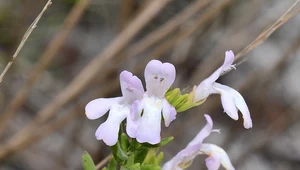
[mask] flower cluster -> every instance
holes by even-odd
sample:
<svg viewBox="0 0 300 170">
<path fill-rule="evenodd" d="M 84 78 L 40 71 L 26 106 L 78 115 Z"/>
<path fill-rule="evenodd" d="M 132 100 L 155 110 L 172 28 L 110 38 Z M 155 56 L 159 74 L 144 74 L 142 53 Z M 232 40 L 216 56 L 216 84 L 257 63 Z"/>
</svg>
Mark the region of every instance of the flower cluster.
<svg viewBox="0 0 300 170">
<path fill-rule="evenodd" d="M 165 126 L 168 126 L 176 118 L 176 110 L 165 98 L 165 94 L 174 82 L 176 73 L 175 68 L 171 63 L 163 63 L 157 60 L 152 60 L 147 65 L 145 69 L 146 93 L 140 79 L 127 71 L 123 71 L 120 75 L 120 84 L 123 97 L 109 98 L 102 98 L 96 99 L 88 103 L 85 109 L 87 117 L 90 119 L 96 119 L 102 117 L 109 109 L 109 114 L 107 120 L 102 124 L 98 128 L 95 135 L 98 140 L 103 140 L 107 145 L 111 146 L 116 144 L 118 137 L 119 128 L 122 121 L 126 118 L 127 122 L 126 129 L 127 134 L 132 138 L 136 138 L 138 142 L 142 143 L 146 142 L 152 144 L 158 144 L 161 140 L 160 134 L 161 128 L 161 112 L 165 122 Z"/>
<path fill-rule="evenodd" d="M 212 94 L 221 94 L 221 102 L 225 112 L 234 120 L 238 120 L 238 109 L 242 113 L 244 121 L 244 127 L 248 129 L 252 127 L 252 122 L 249 110 L 242 96 L 235 90 L 227 86 L 216 82 L 221 74 L 233 68 L 234 54 L 232 51 L 226 51 L 224 64 L 216 70 L 214 73 L 204 80 L 188 94 L 181 94 L 180 89 L 170 89 L 175 80 L 176 72 L 174 65 L 156 60 L 150 61 L 146 66 L 144 74 L 146 85 L 146 92 L 141 81 L 141 80 L 128 71 L 121 72 L 120 77 L 120 83 L 122 96 L 113 98 L 101 98 L 93 100 L 87 104 L 85 109 L 86 115 L 89 119 L 98 119 L 108 112 L 108 117 L 106 121 L 100 125 L 96 131 L 95 135 L 98 140 L 103 140 L 108 146 L 113 146 L 114 160 L 121 160 L 121 164 L 125 166 L 129 169 L 136 167 L 159 167 L 162 156 L 155 158 L 157 149 L 152 150 L 149 148 L 159 148 L 167 143 L 162 141 L 160 135 L 162 118 L 167 128 L 173 120 L 175 120 L 177 112 L 181 112 L 201 104 Z M 227 154 L 223 149 L 213 144 L 203 143 L 203 140 L 213 132 L 220 132 L 217 130 L 213 129 L 213 121 L 209 115 L 204 115 L 206 119 L 207 124 L 189 144 L 172 159 L 163 166 L 162 170 L 181 170 L 187 168 L 192 162 L 197 155 L 204 154 L 208 155 L 206 161 L 206 165 L 209 170 L 217 170 L 221 165 L 228 170 L 234 170 Z M 126 118 L 126 132 L 129 137 L 137 140 L 128 140 L 126 135 L 119 133 L 121 124 Z"/>
</svg>

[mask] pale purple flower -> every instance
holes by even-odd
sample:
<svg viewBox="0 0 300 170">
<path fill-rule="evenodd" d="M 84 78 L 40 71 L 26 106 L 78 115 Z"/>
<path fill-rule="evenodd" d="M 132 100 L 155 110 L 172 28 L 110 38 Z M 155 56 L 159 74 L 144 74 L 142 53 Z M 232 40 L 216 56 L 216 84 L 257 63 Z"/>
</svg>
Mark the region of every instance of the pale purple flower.
<svg viewBox="0 0 300 170">
<path fill-rule="evenodd" d="M 238 120 L 238 110 L 240 110 L 243 116 L 244 122 L 244 127 L 248 129 L 253 127 L 252 126 L 252 121 L 249 110 L 245 101 L 239 92 L 238 92 L 232 88 L 215 82 L 220 76 L 223 72 L 225 72 L 229 69 L 235 67 L 231 64 L 234 62 L 234 53 L 231 51 L 226 51 L 225 56 L 225 60 L 222 66 L 217 69 L 213 74 L 204 80 L 196 87 L 194 101 L 197 102 L 203 100 L 204 100 L 211 94 L 219 94 L 221 95 L 221 99 L 222 105 L 224 109 L 228 116 L 235 120 Z"/>
<path fill-rule="evenodd" d="M 169 126 L 169 125 L 176 117 L 176 111 L 174 107 L 165 99 L 165 94 L 174 82 L 176 74 L 175 68 L 172 64 L 168 63 L 163 63 L 157 60 L 151 60 L 147 65 L 145 69 L 145 76 L 146 88 L 147 90 L 142 99 L 134 102 L 132 106 L 131 113 L 132 117 L 138 126 L 138 129 L 135 134 L 129 134 L 129 137 L 136 138 L 138 142 L 142 143 L 147 142 L 151 144 L 158 144 L 161 140 L 160 132 L 161 130 L 161 121 L 162 115 L 165 122 L 165 126 Z"/>
<path fill-rule="evenodd" d="M 123 120 L 127 117 L 127 124 L 126 129 L 127 133 L 132 134 L 130 133 L 135 133 L 137 126 L 136 122 L 131 120 L 130 111 L 131 106 L 134 101 L 141 99 L 144 92 L 144 88 L 143 87 L 140 79 L 131 73 L 127 71 L 123 71 L 120 75 L 120 84 L 123 97 L 109 98 L 101 98 L 93 100 L 87 104 L 85 108 L 86 116 L 90 119 L 97 119 L 101 117 L 109 110 L 109 114 L 107 120 L 99 126 L 95 134 L 96 138 L 99 140 L 103 140 L 107 145 L 111 146 L 116 144 L 118 139 L 118 134 L 120 125 Z"/>
<path fill-rule="evenodd" d="M 234 170 L 234 168 L 230 161 L 229 157 L 223 149 L 213 144 L 210 144 L 202 143 L 205 138 L 209 136 L 211 132 L 219 132 L 219 130 L 214 130 L 212 129 L 213 125 L 212 118 L 208 115 L 204 115 L 207 121 L 206 125 L 198 134 L 187 146 L 186 148 L 181 151 L 174 157 L 163 166 L 162 170 L 181 170 L 185 169 L 191 165 L 195 157 L 201 154 L 205 154 L 209 156 L 206 160 L 206 165 L 208 169 L 209 170 L 218 170 L 221 164 L 226 170 Z"/>
</svg>

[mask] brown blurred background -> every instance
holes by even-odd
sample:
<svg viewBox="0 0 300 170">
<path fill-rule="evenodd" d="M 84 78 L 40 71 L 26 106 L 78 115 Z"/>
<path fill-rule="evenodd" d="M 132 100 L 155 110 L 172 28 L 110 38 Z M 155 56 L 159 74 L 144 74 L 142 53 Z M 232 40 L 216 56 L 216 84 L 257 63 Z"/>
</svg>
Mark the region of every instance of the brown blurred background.
<svg viewBox="0 0 300 170">
<path fill-rule="evenodd" d="M 173 63 L 177 70 L 176 81 L 173 86 L 188 90 L 212 73 L 223 61 L 225 51 L 232 49 L 236 54 L 246 47 L 264 30 L 274 23 L 296 0 L 155 0 L 53 0 L 53 4 L 48 8 L 37 27 L 27 41 L 23 49 L 0 85 L 0 169 L 7 170 L 76 170 L 82 169 L 81 156 L 84 151 L 89 151 L 97 164 L 109 154 L 109 148 L 95 138 L 94 133 L 99 124 L 107 117 L 92 121 L 87 119 L 84 114 L 84 106 L 94 98 L 120 96 L 118 74 L 125 69 L 133 72 L 143 80 L 143 70 L 147 62 L 154 58 Z M 299 76 L 300 60 L 300 15 L 298 14 L 288 21 L 260 45 L 240 57 L 236 62 L 243 61 L 236 69 L 222 77 L 217 81 L 235 88 L 244 96 L 252 115 L 254 127 L 249 130 L 244 129 L 241 119 L 237 121 L 232 120 L 222 111 L 219 95 L 212 96 L 201 106 L 179 114 L 169 128 L 163 128 L 162 137 L 175 136 L 174 141 L 164 148 L 166 161 L 173 156 L 189 142 L 205 124 L 203 113 L 211 114 L 216 127 L 221 129 L 221 135 L 213 134 L 205 141 L 217 144 L 226 150 L 237 170 L 300 170 L 300 96 Z M 1 72 L 12 56 L 26 30 L 47 2 L 46 0 L 0 0 L 0 66 Z M 205 156 L 198 156 L 190 169 L 204 169 Z M 300 9 L 299 3 L 294 9 Z"/>
</svg>

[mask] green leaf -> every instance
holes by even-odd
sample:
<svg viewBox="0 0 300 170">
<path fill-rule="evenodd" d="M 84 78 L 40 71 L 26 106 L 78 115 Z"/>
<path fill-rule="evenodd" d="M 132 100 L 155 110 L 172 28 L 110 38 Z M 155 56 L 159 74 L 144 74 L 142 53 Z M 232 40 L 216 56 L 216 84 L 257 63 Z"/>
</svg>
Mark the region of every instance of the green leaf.
<svg viewBox="0 0 300 170">
<path fill-rule="evenodd" d="M 137 139 L 132 139 L 132 140 L 128 149 L 128 151 L 134 152 L 135 150 L 141 146 L 141 144 L 140 143 L 135 140 Z"/>
<path fill-rule="evenodd" d="M 135 156 L 132 152 L 131 154 L 129 154 L 128 160 L 126 162 L 126 166 L 130 166 L 136 163 L 134 162 L 135 160 Z"/>
<path fill-rule="evenodd" d="M 117 161 L 112 157 L 108 166 L 108 170 L 117 170 Z"/>
<path fill-rule="evenodd" d="M 130 143 L 129 142 L 127 135 L 124 133 L 123 132 L 120 136 L 120 141 L 122 149 L 127 151 Z"/>
<path fill-rule="evenodd" d="M 156 160 L 156 156 L 157 148 L 152 148 L 150 149 L 149 149 L 147 154 L 143 162 L 143 164 L 155 164 Z"/>
<path fill-rule="evenodd" d="M 156 158 L 155 164 L 158 165 L 160 165 L 163 159 L 164 155 L 163 151 L 162 153 L 161 151 L 158 156 Z"/>
<path fill-rule="evenodd" d="M 113 154 L 113 155 L 117 162 L 121 163 L 127 160 L 128 159 L 128 155 L 127 154 L 122 148 L 119 141 L 115 144 L 116 145 L 111 146 L 111 150 Z"/>
<path fill-rule="evenodd" d="M 144 147 L 143 147 L 139 149 L 134 153 L 134 162 L 136 163 L 140 163 L 142 164 L 148 153 L 148 148 Z"/>
<path fill-rule="evenodd" d="M 82 161 L 84 169 L 85 170 L 96 170 L 96 167 L 90 155 L 86 152 L 84 152 L 84 154 L 82 156 Z"/>
</svg>

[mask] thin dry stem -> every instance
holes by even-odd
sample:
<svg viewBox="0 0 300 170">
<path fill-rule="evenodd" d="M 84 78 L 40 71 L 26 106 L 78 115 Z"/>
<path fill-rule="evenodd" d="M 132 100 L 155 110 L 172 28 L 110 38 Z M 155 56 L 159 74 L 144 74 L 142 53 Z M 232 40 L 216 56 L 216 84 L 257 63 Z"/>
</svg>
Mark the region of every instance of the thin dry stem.
<svg viewBox="0 0 300 170">
<path fill-rule="evenodd" d="M 294 10 L 296 11 L 291 12 L 296 5 L 300 2 L 300 0 L 296 0 L 281 17 L 274 23 L 269 27 L 259 34 L 256 39 L 241 51 L 235 56 L 235 60 L 239 59 L 242 55 L 243 56 L 256 47 L 262 43 L 275 31 L 285 23 L 288 21 L 297 14 L 300 10 L 300 9 Z M 223 75 L 231 71 L 234 68 L 231 68 L 226 72 L 221 75 Z M 243 60 L 236 65 L 238 65 L 245 61 L 246 60 Z"/>
<path fill-rule="evenodd" d="M 192 84 L 190 85 L 198 84 L 200 80 L 206 78 L 209 74 L 213 72 L 213 70 L 219 66 L 223 60 L 223 57 L 217 57 L 219 56 L 223 56 L 224 52 L 224 49 L 233 48 L 231 49 L 237 48 L 241 48 L 245 47 L 245 44 L 249 43 L 249 38 L 241 38 L 246 37 L 253 33 L 254 29 L 253 28 L 260 29 L 265 27 L 265 24 L 257 21 L 256 18 L 260 15 L 258 15 L 260 7 L 264 1 L 247 1 L 247 5 L 255 7 L 256 8 L 251 8 L 251 15 L 246 14 L 241 14 L 238 21 L 237 19 L 232 23 L 229 26 L 223 34 L 217 41 L 217 43 L 212 49 L 209 55 L 202 60 L 196 67 L 195 71 L 191 75 L 189 79 L 187 84 Z M 217 28 L 211 29 L 205 35 L 210 37 Z M 256 23 L 252 21 L 256 21 Z"/>
<path fill-rule="evenodd" d="M 13 55 L 11 59 L 2 72 L 0 76 L 0 83 L 2 82 L 5 75 L 11 66 L 21 50 L 29 37 L 33 31 L 37 26 L 37 24 L 44 13 L 52 3 L 52 2 L 53 1 L 49 0 L 48 1 L 41 12 L 40 13 L 29 27 L 25 33 L 17 49 Z"/>
<path fill-rule="evenodd" d="M 53 40 L 50 43 L 48 47 L 42 55 L 42 56 L 38 62 L 30 73 L 28 79 L 16 95 L 8 105 L 8 106 L 1 116 L 0 119 L 0 135 L 3 131 L 8 121 L 16 112 L 20 108 L 24 102 L 30 90 L 51 61 L 55 58 L 56 54 L 60 49 L 64 43 L 69 34 L 73 28 L 77 23 L 81 17 L 83 13 L 90 3 L 90 0 L 80 0 L 73 8 L 65 20 L 63 26 L 55 36 Z"/>
<path fill-rule="evenodd" d="M 112 155 L 113 154 L 110 154 L 108 155 L 101 161 L 96 165 L 96 170 L 98 170 L 104 166 L 106 164 L 107 164 L 110 159 L 111 159 Z"/>
</svg>

